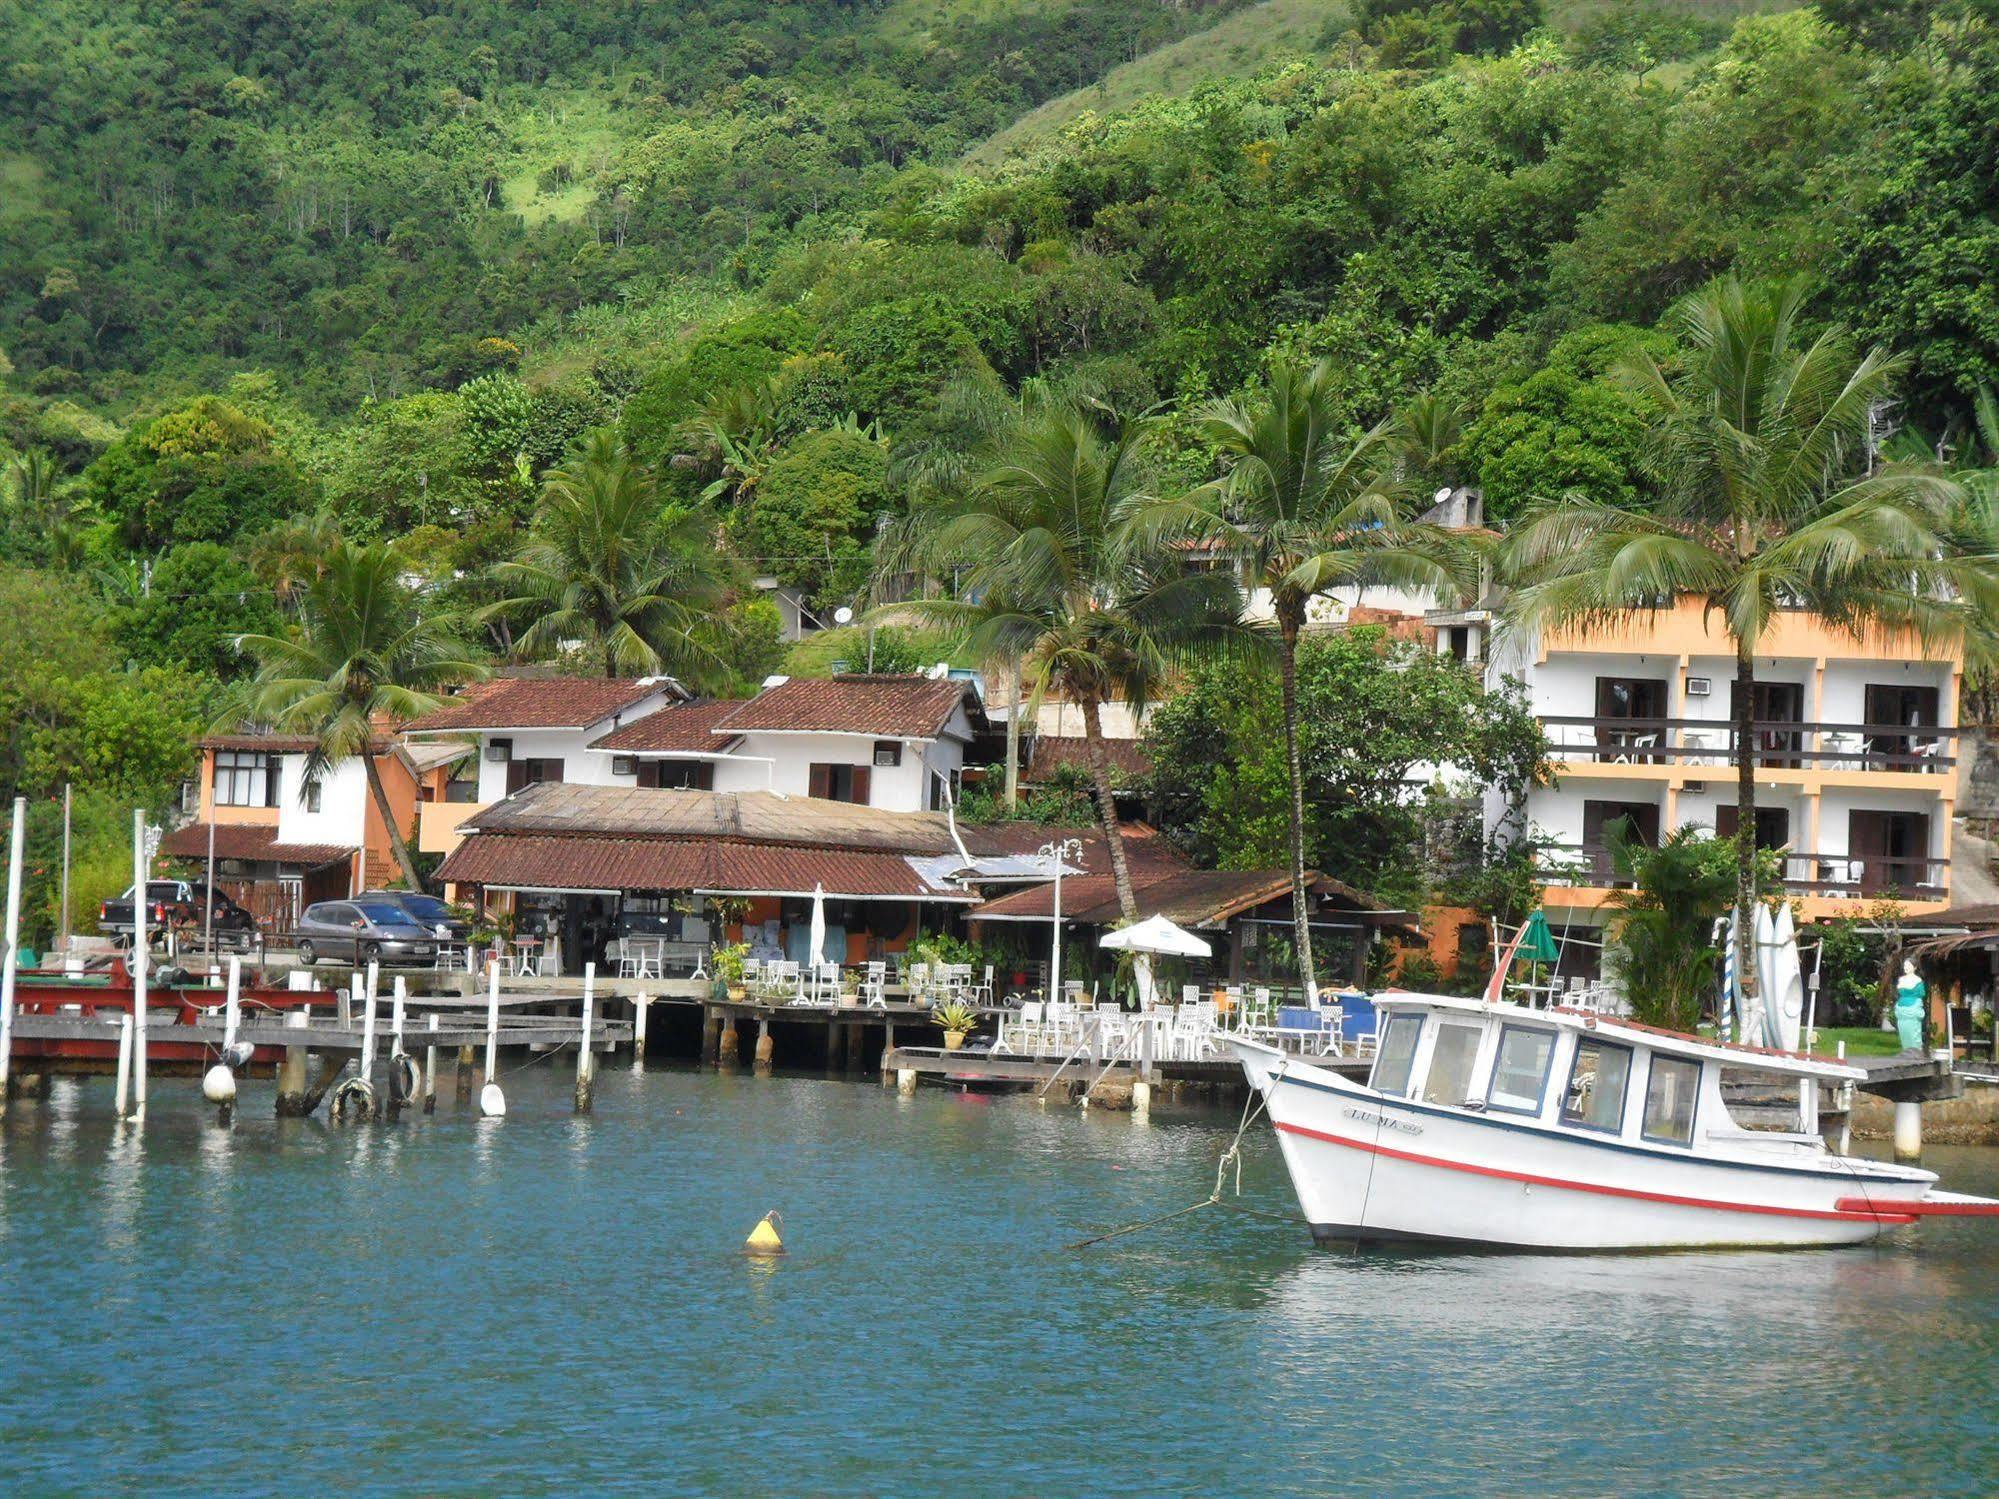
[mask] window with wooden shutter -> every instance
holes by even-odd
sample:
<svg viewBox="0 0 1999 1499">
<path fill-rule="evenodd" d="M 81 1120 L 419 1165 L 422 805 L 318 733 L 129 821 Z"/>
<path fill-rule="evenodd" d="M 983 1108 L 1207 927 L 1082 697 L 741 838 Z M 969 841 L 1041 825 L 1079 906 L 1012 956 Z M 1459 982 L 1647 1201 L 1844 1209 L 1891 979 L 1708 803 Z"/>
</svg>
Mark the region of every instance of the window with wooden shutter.
<svg viewBox="0 0 1999 1499">
<path fill-rule="evenodd" d="M 870 805 L 871 796 L 871 768 L 866 766 L 852 767 L 851 775 L 850 794 L 846 799 L 861 805 Z"/>
<path fill-rule="evenodd" d="M 808 793 L 811 797 L 825 799 L 830 797 L 833 766 L 815 762 L 809 768 Z"/>
</svg>

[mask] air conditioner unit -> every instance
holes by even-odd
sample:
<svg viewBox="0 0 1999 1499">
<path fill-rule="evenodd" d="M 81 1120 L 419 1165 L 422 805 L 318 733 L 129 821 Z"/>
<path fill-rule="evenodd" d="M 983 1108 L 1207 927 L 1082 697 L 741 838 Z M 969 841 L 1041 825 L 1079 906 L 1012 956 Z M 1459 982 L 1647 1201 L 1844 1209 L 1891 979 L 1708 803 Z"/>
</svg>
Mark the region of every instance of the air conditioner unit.
<svg viewBox="0 0 1999 1499">
<path fill-rule="evenodd" d="M 637 772 L 637 756 L 626 754 L 613 755 L 611 768 L 613 776 L 635 776 Z"/>
<path fill-rule="evenodd" d="M 902 746 L 898 741 L 877 740 L 874 745 L 873 764 L 879 768 L 899 767 L 901 761 Z"/>
<path fill-rule="evenodd" d="M 1706 697 L 1712 694 L 1712 683 L 1710 678 L 1690 676 L 1686 680 L 1685 686 L 1686 694 L 1691 697 Z"/>
<path fill-rule="evenodd" d="M 489 762 L 506 763 L 511 759 L 512 739 L 496 738 L 488 741 L 483 757 Z"/>
<path fill-rule="evenodd" d="M 1707 793 L 1708 786 L 1705 781 L 1690 781 L 1684 783 L 1682 790 L 1689 794 L 1699 795 Z"/>
</svg>

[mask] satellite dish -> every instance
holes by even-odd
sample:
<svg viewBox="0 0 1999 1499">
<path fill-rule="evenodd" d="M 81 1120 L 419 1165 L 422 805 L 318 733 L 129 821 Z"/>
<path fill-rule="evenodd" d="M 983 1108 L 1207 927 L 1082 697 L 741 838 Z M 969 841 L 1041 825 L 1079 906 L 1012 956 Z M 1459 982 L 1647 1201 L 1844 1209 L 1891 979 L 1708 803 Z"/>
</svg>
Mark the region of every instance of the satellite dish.
<svg viewBox="0 0 1999 1499">
<path fill-rule="evenodd" d="M 840 606 L 834 612 L 833 618 L 837 625 L 844 626 L 852 622 L 854 615 L 853 610 L 847 606 Z"/>
</svg>

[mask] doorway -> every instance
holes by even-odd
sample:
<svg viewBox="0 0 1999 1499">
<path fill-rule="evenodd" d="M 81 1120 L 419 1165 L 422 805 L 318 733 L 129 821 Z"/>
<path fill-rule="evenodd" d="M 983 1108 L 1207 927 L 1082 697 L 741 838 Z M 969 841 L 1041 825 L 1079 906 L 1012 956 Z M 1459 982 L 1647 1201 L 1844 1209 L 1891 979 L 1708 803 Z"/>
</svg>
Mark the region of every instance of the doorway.
<svg viewBox="0 0 1999 1499">
<path fill-rule="evenodd" d="M 1799 755 L 1803 748 L 1803 729 L 1784 726 L 1803 724 L 1803 683 L 1755 682 L 1752 688 L 1752 713 L 1757 762 L 1768 767 L 1796 768 L 1802 763 Z M 1731 686 L 1731 708 L 1740 686 Z"/>
<path fill-rule="evenodd" d="M 1659 840 L 1661 815 L 1658 804 L 1595 800 L 1587 800 L 1584 804 L 1582 852 L 1599 884 L 1627 883 L 1616 880 L 1608 830 L 1621 821 L 1628 822 L 1630 836 L 1646 846 L 1656 846 Z"/>
<path fill-rule="evenodd" d="M 1930 816 L 1911 812 L 1855 811 L 1849 814 L 1848 863 L 1858 865 L 1858 881 L 1862 895 L 1875 896 L 1894 889 L 1903 891 L 1934 887 L 1930 858 Z"/>
<path fill-rule="evenodd" d="M 1663 743 L 1667 705 L 1667 682 L 1663 679 L 1620 677 L 1597 677 L 1595 686 L 1598 759 L 1655 764 L 1659 756 L 1633 754 L 1634 750 L 1654 749 Z"/>
</svg>

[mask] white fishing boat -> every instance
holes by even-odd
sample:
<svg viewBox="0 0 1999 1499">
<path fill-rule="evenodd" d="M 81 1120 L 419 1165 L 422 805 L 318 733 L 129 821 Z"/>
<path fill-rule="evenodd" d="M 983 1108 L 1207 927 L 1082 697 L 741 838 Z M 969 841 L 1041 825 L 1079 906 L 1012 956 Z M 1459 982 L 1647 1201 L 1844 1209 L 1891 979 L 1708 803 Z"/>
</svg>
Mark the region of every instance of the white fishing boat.
<svg viewBox="0 0 1999 1499">
<path fill-rule="evenodd" d="M 1939 1192 L 1932 1171 L 1833 1154 L 1817 1131 L 1818 1084 L 1859 1080 L 1865 1074 L 1841 1062 L 1672 1033 L 1580 1010 L 1538 1009 L 1502 1001 L 1390 993 L 1375 999 L 1382 1018 L 1378 1052 L 1366 1085 L 1253 1040 L 1230 1038 L 1252 1085 L 1262 1093 L 1304 1214 L 1320 1242 L 1440 1241 L 1534 1250 L 1623 1250 L 1723 1246 L 1809 1246 L 1863 1243 L 1926 1216 L 1999 1214 L 1999 1201 Z M 1732 1116 L 1723 1093 L 1723 1071 L 1753 1074 L 1796 1102 L 1795 1129 L 1748 1128 Z"/>
</svg>

